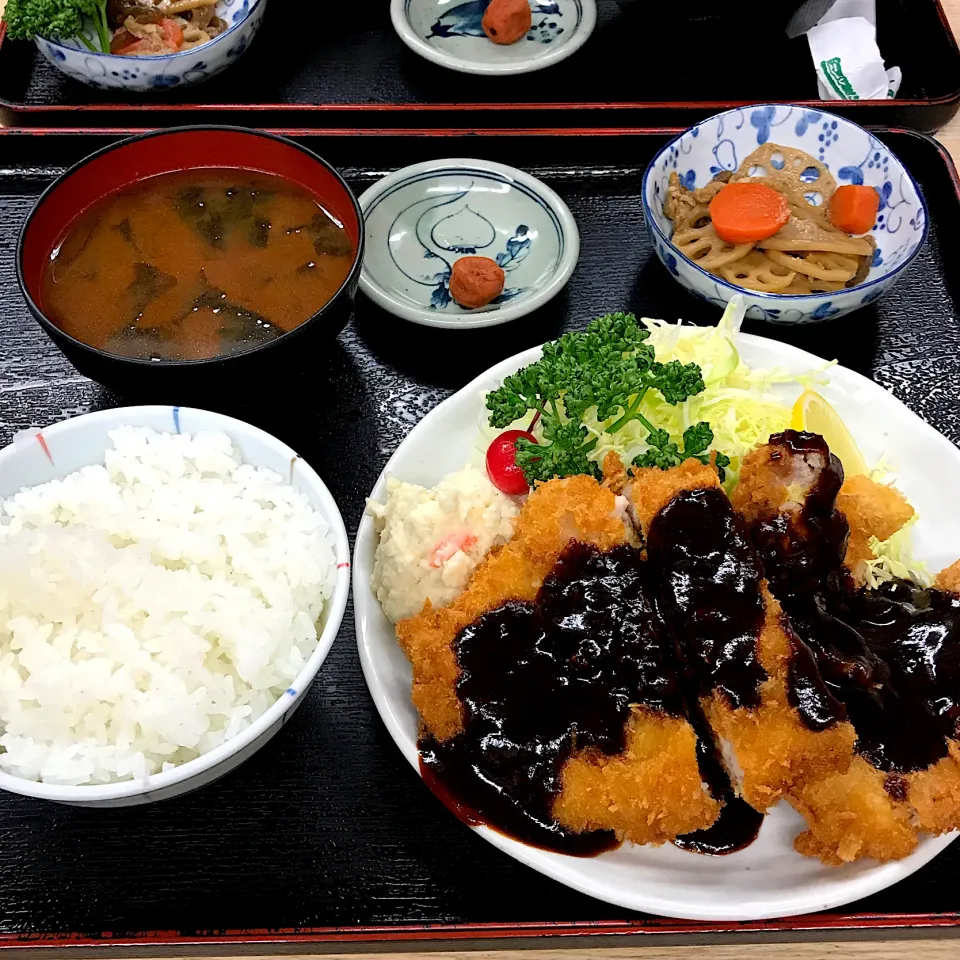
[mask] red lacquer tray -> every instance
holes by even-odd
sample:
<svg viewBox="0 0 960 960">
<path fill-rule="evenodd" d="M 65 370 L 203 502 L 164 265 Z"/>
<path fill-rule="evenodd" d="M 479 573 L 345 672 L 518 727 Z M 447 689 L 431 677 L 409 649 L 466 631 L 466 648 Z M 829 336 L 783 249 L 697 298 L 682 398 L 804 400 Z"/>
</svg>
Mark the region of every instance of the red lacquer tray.
<svg viewBox="0 0 960 960">
<path fill-rule="evenodd" d="M 499 78 L 458 74 L 427 62 L 405 47 L 392 28 L 387 0 L 362 6 L 321 2 L 297 5 L 294 24 L 282 1 L 273 0 L 250 50 L 225 73 L 207 83 L 170 92 L 137 95 L 93 90 L 57 72 L 29 43 L 0 40 L 0 104 L 15 112 L 16 123 L 74 126 L 80 121 L 100 126 L 130 126 L 139 114 L 150 126 L 183 121 L 185 112 L 203 112 L 204 120 L 241 111 L 262 127 L 505 126 L 688 126 L 701 117 L 752 102 L 792 102 L 822 108 L 806 38 L 788 39 L 783 29 L 787 12 L 766 9 L 762 17 L 744 16 L 738 6 L 695 0 L 680 4 L 636 2 L 622 12 L 614 0 L 598 0 L 598 24 L 586 46 L 570 59 L 539 73 Z M 939 0 L 878 0 L 878 42 L 888 62 L 900 66 L 905 77 L 898 99 L 828 105 L 858 122 L 897 125 L 932 133 L 960 109 L 960 54 Z"/>
<path fill-rule="evenodd" d="M 960 843 L 907 879 L 867 900 L 821 915 L 758 923 L 708 924 L 635 915 L 562 887 L 503 855 L 450 815 L 410 769 L 384 729 L 367 692 L 355 649 L 353 608 L 348 607 L 341 633 L 304 705 L 273 741 L 235 772 L 196 793 L 151 806 L 114 810 L 81 810 L 0 794 L 0 948 L 65 947 L 96 953 L 107 946 L 226 953 L 388 943 L 534 945 L 647 942 L 661 945 L 796 940 L 880 939 L 960 935 Z M 215 409 L 252 422 L 294 446 L 325 478 L 352 533 L 359 523 L 365 499 L 391 452 L 425 412 L 495 362 L 615 308 L 696 322 L 716 322 L 716 310 L 689 297 L 658 263 L 643 221 L 639 192 L 644 166 L 673 131 L 458 130 L 422 132 L 285 131 L 338 167 L 357 193 L 395 167 L 447 155 L 506 161 L 541 177 L 561 195 L 578 220 L 583 245 L 580 264 L 564 294 L 519 325 L 453 334 L 398 322 L 361 296 L 348 330 L 298 379 L 221 398 Z M 916 177 L 930 206 L 931 231 L 928 245 L 889 296 L 839 322 L 800 328 L 752 326 L 751 331 L 791 342 L 872 376 L 953 441 L 960 444 L 960 290 L 951 276 L 960 255 L 960 188 L 952 162 L 933 140 L 898 129 L 877 132 Z M 41 190 L 69 165 L 131 130 L 64 133 L 10 131 L 0 135 L 0 269 L 10 282 L 0 286 L 0 445 L 18 430 L 125 402 L 79 375 L 33 322 L 12 278 L 16 234 Z"/>
</svg>

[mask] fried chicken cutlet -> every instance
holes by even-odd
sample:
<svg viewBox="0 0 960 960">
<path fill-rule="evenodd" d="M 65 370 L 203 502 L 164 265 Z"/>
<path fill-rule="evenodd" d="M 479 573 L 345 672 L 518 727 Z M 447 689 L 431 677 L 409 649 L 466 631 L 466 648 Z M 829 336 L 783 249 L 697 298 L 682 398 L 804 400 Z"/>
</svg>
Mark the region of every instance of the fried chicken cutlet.
<svg viewBox="0 0 960 960">
<path fill-rule="evenodd" d="M 833 612 L 852 622 L 865 639 L 866 650 L 880 649 L 884 655 L 869 699 L 856 689 L 839 694 L 849 705 L 849 714 L 860 736 L 857 752 L 847 776 L 802 784 L 790 800 L 808 822 L 808 831 L 796 839 L 797 850 L 836 865 L 865 857 L 883 861 L 901 858 L 911 853 L 922 833 L 939 834 L 960 828 L 960 745 L 956 721 L 960 682 L 956 665 L 960 650 L 960 595 L 941 588 L 953 576 L 948 569 L 937 581 L 937 588 L 931 591 L 899 585 L 885 586 L 855 598 L 851 606 L 871 606 L 872 611 L 853 610 L 850 617 L 841 606 Z M 875 637 L 872 622 L 895 625 Z M 929 629 L 935 638 L 933 645 L 924 643 L 924 632 Z M 952 718 L 940 714 L 948 703 Z M 924 648 L 915 659 L 916 647 Z"/>
<path fill-rule="evenodd" d="M 954 665 L 959 654 L 946 648 L 960 643 L 960 602 L 942 589 L 954 582 L 953 568 L 940 576 L 937 591 L 925 591 L 915 585 L 891 584 L 874 591 L 856 590 L 859 564 L 870 556 L 869 538 L 888 539 L 914 514 L 899 492 L 860 476 L 844 481 L 842 466 L 820 437 L 787 431 L 746 456 L 734 502 L 747 521 L 773 588 L 787 612 L 792 629 L 815 654 L 821 674 L 858 734 L 848 769 L 799 781 L 787 797 L 807 821 L 808 830 L 795 841 L 798 851 L 835 865 L 866 857 L 882 861 L 906 857 L 916 845 L 919 832 L 939 833 L 960 826 L 960 751 L 953 737 L 956 722 L 937 715 L 945 703 L 955 704 L 960 693 L 960 678 Z M 938 641 L 916 655 L 926 629 L 937 635 Z"/>
<path fill-rule="evenodd" d="M 510 657 L 528 638 L 509 633 L 523 619 L 539 625 L 552 615 L 553 641 L 564 642 L 564 603 L 573 602 L 571 622 L 579 622 L 577 584 L 569 592 L 554 583 L 565 566 L 614 564 L 616 551 L 632 540 L 615 495 L 591 478 L 580 476 L 543 483 L 531 494 L 517 520 L 513 538 L 479 565 L 463 594 L 446 609 L 429 609 L 397 625 L 397 635 L 414 668 L 414 699 L 427 733 L 442 744 L 469 733 L 463 697 L 480 710 L 469 723 L 483 723 L 502 706 L 493 702 L 488 712 L 482 700 L 490 691 L 478 690 L 471 665 L 489 654 L 492 643 L 506 642 L 510 649 L 497 661 L 503 664 L 502 684 L 518 684 L 516 695 L 532 712 L 548 710 L 569 693 L 567 683 L 550 697 L 550 703 L 537 702 L 538 692 L 530 666 L 544 651 L 534 646 L 512 667 Z M 623 748 L 613 754 L 594 745 L 575 746 L 561 767 L 552 814 L 563 828 L 574 833 L 606 829 L 637 844 L 659 844 L 711 825 L 721 808 L 703 787 L 696 754 L 697 737 L 684 716 L 650 707 L 637 692 L 624 702 L 627 708 L 619 730 L 610 732 L 609 743 L 622 736 Z M 610 595 L 611 615 L 598 621 L 600 632 L 644 630 L 659 630 L 652 606 L 644 618 L 642 589 L 633 599 L 618 597 L 619 585 Z M 556 668 L 574 670 L 582 654 L 575 653 Z M 605 590 L 602 570 L 590 589 L 594 595 Z M 639 662 L 640 680 L 646 667 Z M 658 641 L 651 635 L 649 649 Z"/>
<path fill-rule="evenodd" d="M 462 730 L 463 712 L 455 687 L 459 672 L 452 644 L 461 630 L 481 615 L 511 600 L 533 600 L 567 544 L 573 539 L 606 550 L 628 541 L 628 533 L 614 495 L 586 476 L 576 476 L 543 484 L 530 495 L 516 521 L 513 538 L 502 547 L 495 549 L 479 564 L 463 593 L 446 608 L 433 608 L 428 604 L 420 614 L 397 623 L 397 639 L 413 666 L 413 701 L 427 730 L 441 742 L 457 734 Z"/>
<path fill-rule="evenodd" d="M 808 496 L 828 464 L 822 451 L 802 450 L 802 455 L 778 445 L 767 444 L 754 449 L 744 458 L 739 483 L 732 496 L 736 510 L 751 524 L 778 516 L 798 521 Z M 848 531 L 843 561 L 858 582 L 863 582 L 862 562 L 872 558 L 871 537 L 883 542 L 900 530 L 914 516 L 914 511 L 900 492 L 892 487 L 880 484 L 862 474 L 842 479 L 839 492 L 834 495 L 836 508 L 845 520 Z"/>
<path fill-rule="evenodd" d="M 847 768 L 854 738 L 852 727 L 840 721 L 814 731 L 804 725 L 789 700 L 788 674 L 796 656 L 808 656 L 784 623 L 780 607 L 767 588 L 754 553 L 722 489 L 715 469 L 691 459 L 671 470 L 639 469 L 625 489 L 648 543 L 650 560 L 664 568 L 667 617 L 688 659 L 712 661 L 718 666 L 700 681 L 702 710 L 721 746 L 732 781 L 743 799 L 761 813 L 774 804 L 797 782 Z M 725 538 L 699 542 L 695 533 L 684 558 L 656 540 L 658 522 L 683 498 L 700 493 L 701 502 L 690 518 L 703 530 L 718 524 L 725 530 Z M 726 650 L 732 642 L 737 652 L 725 662 L 708 634 L 711 622 L 727 614 L 726 606 L 736 603 L 748 605 L 751 619 L 747 632 L 722 638 Z M 693 576 L 707 580 L 718 570 L 725 581 L 715 595 L 717 609 L 683 609 Z M 812 670 L 807 698 L 814 700 L 830 699 Z M 694 565 L 684 570 L 693 552 Z"/>
</svg>

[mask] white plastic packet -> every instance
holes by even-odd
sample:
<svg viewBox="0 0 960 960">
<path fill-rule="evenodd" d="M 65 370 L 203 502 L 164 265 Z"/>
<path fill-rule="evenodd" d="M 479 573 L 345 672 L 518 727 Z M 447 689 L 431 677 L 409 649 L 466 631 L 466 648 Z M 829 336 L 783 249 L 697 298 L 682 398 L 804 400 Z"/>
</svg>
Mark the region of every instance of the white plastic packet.
<svg viewBox="0 0 960 960">
<path fill-rule="evenodd" d="M 876 0 L 837 0 L 806 33 L 817 74 L 820 97 L 825 100 L 858 100 L 895 98 L 903 75 L 898 67 L 886 68 L 876 40 Z"/>
</svg>

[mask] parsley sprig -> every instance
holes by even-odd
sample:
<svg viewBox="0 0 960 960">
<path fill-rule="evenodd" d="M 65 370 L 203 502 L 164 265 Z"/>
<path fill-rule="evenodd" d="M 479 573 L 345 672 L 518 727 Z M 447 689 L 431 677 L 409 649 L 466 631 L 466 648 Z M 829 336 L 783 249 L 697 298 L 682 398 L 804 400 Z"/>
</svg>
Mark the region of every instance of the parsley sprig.
<svg viewBox="0 0 960 960">
<path fill-rule="evenodd" d="M 705 390 L 701 369 L 696 363 L 657 362 L 654 348 L 646 342 L 650 335 L 633 314 L 618 312 L 593 320 L 585 331 L 567 334 L 544 347 L 542 358 L 505 379 L 501 387 L 486 396 L 490 424 L 500 430 L 531 413 L 539 416 L 544 442 L 537 444 L 522 438 L 517 441 L 517 462 L 528 482 L 582 474 L 600 477 L 599 466 L 588 457 L 597 444 L 582 419 L 593 406 L 600 421 L 616 418 L 605 432 L 616 433 L 632 421 L 638 421 L 647 432 L 648 450 L 633 460 L 636 466 L 656 466 L 666 469 L 694 456 L 706 464 L 713 457 L 722 478 L 730 461 L 724 454 L 707 452 L 715 437 L 708 423 L 701 422 L 684 431 L 683 449 L 639 411 L 645 397 L 653 389 L 670 405 L 682 403 Z"/>
<path fill-rule="evenodd" d="M 8 36 L 12 39 L 32 39 L 37 36 L 62 40 L 77 39 L 88 49 L 93 52 L 109 53 L 112 35 L 109 23 L 106 0 L 8 0 L 2 17 L 7 25 Z M 88 17 L 95 30 L 99 49 L 85 36 L 84 29 Z"/>
</svg>

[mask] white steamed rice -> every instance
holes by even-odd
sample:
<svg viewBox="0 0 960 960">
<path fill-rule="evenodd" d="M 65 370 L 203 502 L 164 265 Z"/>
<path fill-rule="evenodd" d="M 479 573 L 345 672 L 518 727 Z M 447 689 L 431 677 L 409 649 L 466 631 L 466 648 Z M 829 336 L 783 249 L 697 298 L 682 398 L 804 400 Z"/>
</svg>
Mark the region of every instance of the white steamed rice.
<svg viewBox="0 0 960 960">
<path fill-rule="evenodd" d="M 0 769 L 19 777 L 65 785 L 109 783 L 165 770 L 212 750 L 254 722 L 283 694 L 316 647 L 318 622 L 333 588 L 335 565 L 333 538 L 324 519 L 276 473 L 244 464 L 226 434 L 169 435 L 127 426 L 113 431 L 105 462 L 0 501 Z"/>
</svg>

